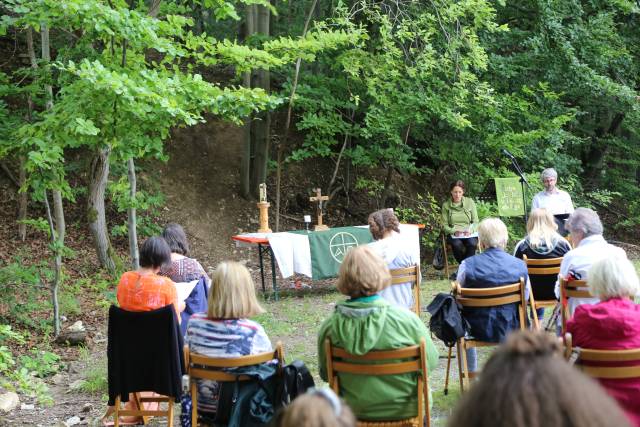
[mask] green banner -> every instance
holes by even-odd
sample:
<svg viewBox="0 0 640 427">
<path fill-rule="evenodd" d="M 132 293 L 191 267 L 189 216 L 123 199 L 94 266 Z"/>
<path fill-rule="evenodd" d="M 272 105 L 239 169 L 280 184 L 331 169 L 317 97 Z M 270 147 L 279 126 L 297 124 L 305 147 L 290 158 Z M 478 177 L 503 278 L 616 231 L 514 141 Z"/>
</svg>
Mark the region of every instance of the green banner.
<svg viewBox="0 0 640 427">
<path fill-rule="evenodd" d="M 524 204 L 521 184 L 518 177 L 511 177 L 509 178 L 495 178 L 495 183 L 499 216 L 509 217 L 510 216 L 524 216 Z"/>
<path fill-rule="evenodd" d="M 341 264 L 348 250 L 356 246 L 369 243 L 373 240 L 368 228 L 356 227 L 339 227 L 324 231 L 314 232 L 308 234 L 311 257 L 312 271 L 312 279 L 317 280 L 336 277 Z"/>
</svg>

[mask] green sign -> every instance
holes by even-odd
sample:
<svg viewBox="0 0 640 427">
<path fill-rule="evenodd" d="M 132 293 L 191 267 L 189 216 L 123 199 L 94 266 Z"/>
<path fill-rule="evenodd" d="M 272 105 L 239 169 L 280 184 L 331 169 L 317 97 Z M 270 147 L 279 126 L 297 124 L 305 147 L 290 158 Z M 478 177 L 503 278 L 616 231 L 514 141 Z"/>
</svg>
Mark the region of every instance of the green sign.
<svg viewBox="0 0 640 427">
<path fill-rule="evenodd" d="M 314 280 L 336 277 L 341 264 L 348 250 L 359 245 L 366 244 L 373 240 L 368 227 L 340 227 L 324 231 L 309 233 L 309 243 L 311 255 L 312 271 L 312 275 Z"/>
<path fill-rule="evenodd" d="M 503 216 L 507 217 L 512 216 L 524 216 L 524 211 L 523 196 L 521 184 L 518 177 L 512 177 L 508 178 L 495 178 L 496 191 L 499 216 Z"/>
</svg>

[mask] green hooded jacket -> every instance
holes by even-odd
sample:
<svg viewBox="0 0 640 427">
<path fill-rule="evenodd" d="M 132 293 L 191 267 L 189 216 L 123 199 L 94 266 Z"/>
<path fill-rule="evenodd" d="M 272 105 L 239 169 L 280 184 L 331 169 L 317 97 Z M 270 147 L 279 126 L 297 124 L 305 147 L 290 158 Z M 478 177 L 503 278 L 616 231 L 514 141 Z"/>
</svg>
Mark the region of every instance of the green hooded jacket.
<svg viewBox="0 0 640 427">
<path fill-rule="evenodd" d="M 327 382 L 326 357 L 324 349 L 324 339 L 329 336 L 333 345 L 344 349 L 353 355 L 363 355 L 372 350 L 389 350 L 419 344 L 421 338 L 425 338 L 428 370 L 432 371 L 437 366 L 438 353 L 423 322 L 411 311 L 391 305 L 378 295 L 343 301 L 336 305 L 334 314 L 322 323 L 318 337 L 319 370 L 321 378 Z M 410 374 L 379 376 L 368 376 L 348 374 L 340 374 L 340 383 L 341 395 L 349 405 L 358 419 L 373 420 L 396 420 L 417 416 L 416 374 Z"/>
</svg>

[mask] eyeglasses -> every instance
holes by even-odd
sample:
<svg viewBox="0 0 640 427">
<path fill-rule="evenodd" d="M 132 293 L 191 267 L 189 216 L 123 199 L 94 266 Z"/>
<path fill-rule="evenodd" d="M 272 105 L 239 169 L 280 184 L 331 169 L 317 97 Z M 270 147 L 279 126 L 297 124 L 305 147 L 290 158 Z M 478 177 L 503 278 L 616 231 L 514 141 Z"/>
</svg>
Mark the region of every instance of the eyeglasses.
<svg viewBox="0 0 640 427">
<path fill-rule="evenodd" d="M 340 417 L 342 410 L 342 405 L 338 397 L 332 389 L 326 387 L 324 388 L 313 388 L 308 390 L 307 394 L 320 396 L 329 402 L 333 410 L 336 417 Z"/>
</svg>

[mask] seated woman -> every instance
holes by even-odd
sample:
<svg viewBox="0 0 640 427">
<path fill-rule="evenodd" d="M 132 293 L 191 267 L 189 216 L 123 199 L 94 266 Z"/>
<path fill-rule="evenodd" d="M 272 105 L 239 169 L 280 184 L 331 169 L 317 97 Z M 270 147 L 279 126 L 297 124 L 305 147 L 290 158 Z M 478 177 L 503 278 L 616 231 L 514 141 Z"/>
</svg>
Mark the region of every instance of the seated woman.
<svg viewBox="0 0 640 427">
<path fill-rule="evenodd" d="M 322 388 L 318 389 L 311 389 L 303 395 L 298 397 L 278 415 L 274 425 L 276 427 L 356 427 L 356 420 L 354 415 L 347 404 L 329 388 Z"/>
<path fill-rule="evenodd" d="M 640 347 L 640 306 L 634 303 L 633 299 L 640 291 L 639 279 L 634 267 L 623 251 L 611 251 L 605 258 L 595 262 L 588 272 L 588 286 L 591 293 L 602 301 L 594 305 L 582 304 L 577 307 L 572 318 L 567 322 L 567 331 L 572 334 L 574 346 L 592 349 L 620 350 Z M 640 426 L 640 379 L 602 379 L 600 381 L 610 395 L 615 398 L 636 426 Z"/>
<path fill-rule="evenodd" d="M 532 210 L 527 223 L 527 236 L 515 246 L 514 256 L 521 259 L 526 255 L 528 259 L 546 259 L 563 257 L 571 248 L 569 242 L 557 233 L 557 225 L 552 215 L 545 208 L 540 208 Z M 557 275 L 535 275 L 531 280 L 533 294 L 536 300 L 556 300 L 554 291 Z M 544 315 L 544 309 L 538 309 L 537 312 L 539 319 Z"/>
<path fill-rule="evenodd" d="M 191 352 L 210 357 L 230 358 L 272 351 L 271 344 L 262 326 L 248 318 L 264 312 L 257 300 L 253 282 L 249 272 L 242 264 L 230 261 L 219 264 L 214 273 L 208 300 L 208 308 L 207 313 L 194 314 L 189 321 L 185 340 Z M 197 384 L 198 396 L 198 410 L 203 416 L 215 417 L 218 383 L 210 380 L 199 380 Z"/>
<path fill-rule="evenodd" d="M 180 313 L 184 308 L 184 304 L 178 301 L 175 285 L 169 278 L 158 275 L 161 267 L 170 261 L 170 250 L 168 245 L 162 237 L 154 236 L 147 239 L 141 246 L 139 254 L 139 262 L 140 266 L 138 270 L 126 272 L 121 276 L 117 289 L 117 300 L 120 308 L 130 311 L 151 311 L 172 304 L 175 308 L 178 320 L 180 322 Z M 120 424 L 134 424 L 142 420 L 138 417 L 120 417 Z M 109 407 L 103 419 L 106 426 L 112 423 L 109 419 L 114 407 Z M 130 396 L 125 408 L 134 409 L 134 397 Z M 157 403 L 145 403 L 145 409 L 152 410 L 157 409 Z M 153 396 L 152 392 L 142 392 L 142 396 Z"/>
<path fill-rule="evenodd" d="M 173 223 L 169 223 L 163 231 L 162 236 L 167 242 L 171 250 L 171 262 L 164 265 L 159 274 L 168 277 L 180 286 L 184 282 L 190 282 L 195 280 L 204 279 L 203 283 L 196 285 L 185 301 L 185 309 L 182 313 L 181 317 L 182 327 L 182 333 L 184 334 L 187 323 L 192 314 L 198 312 L 206 311 L 208 290 L 211 284 L 211 280 L 199 262 L 195 259 L 188 257 L 189 251 L 189 246 L 186 235 L 183 228 L 179 224 Z"/>
<path fill-rule="evenodd" d="M 460 400 L 453 410 L 447 427 L 509 427 L 516 426 L 539 427 L 626 427 L 630 425 L 615 401 L 591 380 L 568 364 L 562 357 L 560 341 L 550 335 L 540 332 L 520 331 L 512 334 L 504 345 L 495 352 L 487 363 L 479 380 Z"/>
<path fill-rule="evenodd" d="M 524 262 L 504 252 L 508 239 L 508 232 L 506 226 L 499 218 L 485 218 L 478 226 L 479 243 L 484 252 L 466 259 L 460 264 L 457 276 L 457 281 L 462 287 L 471 288 L 491 288 L 516 283 L 523 277 L 528 287 L 528 276 L 526 266 Z M 488 308 L 464 308 L 464 316 L 470 325 L 470 335 L 477 340 L 497 343 L 504 341 L 508 333 L 521 327 L 516 303 Z M 468 372 L 475 372 L 477 368 L 477 355 L 475 347 L 467 350 Z"/>
<path fill-rule="evenodd" d="M 398 234 L 400 231 L 399 222 L 392 209 L 384 209 L 375 212 L 369 215 L 368 222 L 370 231 L 375 241 L 369 244 L 374 251 L 383 258 L 389 269 L 395 269 L 413 266 L 419 262 L 407 248 L 406 244 L 399 238 Z M 388 301 L 398 306 L 411 310 L 414 304 L 411 283 L 404 283 L 384 288 L 379 294 Z"/>
<path fill-rule="evenodd" d="M 441 209 L 443 229 L 446 236 L 447 242 L 451 245 L 455 259 L 459 264 L 465 259 L 475 254 L 478 243 L 478 239 L 472 236 L 478 223 L 478 217 L 476 207 L 474 201 L 470 198 L 464 197 L 465 185 L 463 181 L 457 180 L 450 185 L 451 198 L 444 202 Z"/>
<path fill-rule="evenodd" d="M 378 292 L 390 285 L 391 277 L 384 260 L 367 246 L 360 246 L 349 250 L 340 268 L 337 286 L 339 291 L 350 298 L 335 305 L 335 311 L 321 326 L 318 337 L 319 374 L 322 379 L 327 381 L 326 358 L 324 342 L 328 336 L 333 344 L 355 355 L 363 355 L 374 350 L 395 349 L 419 344 L 422 338 L 426 340 L 428 371 L 433 370 L 437 365 L 438 353 L 423 322 L 411 311 L 394 306 L 379 296 Z M 417 413 L 416 378 L 411 374 L 375 376 L 340 374 L 341 395 L 349 405 L 358 419 L 367 420 L 397 420 L 415 417 Z"/>
</svg>

